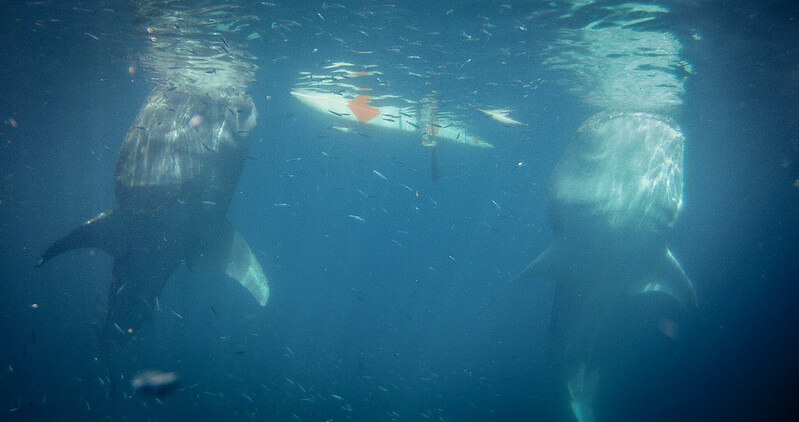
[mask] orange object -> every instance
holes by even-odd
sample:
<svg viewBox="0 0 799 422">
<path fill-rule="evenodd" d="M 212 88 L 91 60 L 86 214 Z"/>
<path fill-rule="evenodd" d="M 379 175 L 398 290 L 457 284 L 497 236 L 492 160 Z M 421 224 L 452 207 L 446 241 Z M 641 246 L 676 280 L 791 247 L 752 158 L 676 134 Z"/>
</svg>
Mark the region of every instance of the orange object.
<svg viewBox="0 0 799 422">
<path fill-rule="evenodd" d="M 363 95 L 359 95 L 357 98 L 348 102 L 348 107 L 361 123 L 366 123 L 381 114 L 380 110 L 370 106 L 368 103 L 372 97 Z"/>
</svg>

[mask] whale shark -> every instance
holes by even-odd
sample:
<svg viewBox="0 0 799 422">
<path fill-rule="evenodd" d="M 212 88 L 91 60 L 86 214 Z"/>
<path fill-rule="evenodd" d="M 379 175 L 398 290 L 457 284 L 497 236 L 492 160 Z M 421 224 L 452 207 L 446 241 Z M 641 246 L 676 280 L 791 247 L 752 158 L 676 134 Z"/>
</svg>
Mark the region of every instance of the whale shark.
<svg viewBox="0 0 799 422">
<path fill-rule="evenodd" d="M 128 339 L 135 335 L 157 306 L 157 297 L 174 270 L 184 262 L 191 271 L 218 271 L 237 281 L 248 290 L 260 305 L 266 305 L 269 297 L 269 283 L 255 255 L 244 239 L 227 220 L 226 214 L 247 156 L 251 132 L 256 125 L 257 113 L 253 100 L 246 93 L 227 90 L 213 91 L 188 87 L 176 88 L 162 84 L 150 93 L 127 133 L 116 162 L 114 190 L 116 202 L 114 206 L 89 220 L 58 240 L 43 253 L 37 265 L 42 265 L 61 253 L 78 248 L 97 248 L 110 254 L 114 260 L 106 317 L 101 336 L 103 340 Z"/>
<path fill-rule="evenodd" d="M 683 161 L 684 137 L 678 126 L 669 118 L 655 114 L 640 112 L 602 112 L 591 117 L 582 124 L 553 172 L 548 199 L 548 213 L 554 236 L 552 243 L 520 273 L 520 278 L 549 278 L 557 281 L 552 319 L 558 365 L 565 378 L 572 412 L 579 422 L 594 421 L 594 402 L 603 367 L 597 348 L 610 321 L 619 318 L 614 313 L 621 304 L 637 297 L 660 295 L 687 313 L 697 307 L 697 297 L 693 285 L 667 245 L 667 236 L 683 205 Z M 664 320 L 660 327 L 666 337 L 674 337 L 673 320 Z"/>
</svg>

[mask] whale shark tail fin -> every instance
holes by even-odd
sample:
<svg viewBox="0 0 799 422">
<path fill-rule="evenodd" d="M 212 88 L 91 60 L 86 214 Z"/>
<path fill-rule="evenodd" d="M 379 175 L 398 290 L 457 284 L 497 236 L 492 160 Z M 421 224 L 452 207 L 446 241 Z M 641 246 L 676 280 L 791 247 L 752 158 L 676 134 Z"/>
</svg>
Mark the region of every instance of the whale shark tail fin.
<svg viewBox="0 0 799 422">
<path fill-rule="evenodd" d="M 655 262 L 650 269 L 650 273 L 642 279 L 640 284 L 632 287 L 634 288 L 633 294 L 641 294 L 658 292 L 663 293 L 670 297 L 687 309 L 695 309 L 698 305 L 696 293 L 692 283 L 677 260 L 673 255 L 667 248 L 664 259 Z"/>
<path fill-rule="evenodd" d="M 117 238 L 117 234 L 122 233 L 122 219 L 113 207 L 112 208 L 87 221 L 58 240 L 43 253 L 35 266 L 39 267 L 51 259 L 60 254 L 74 249 L 87 248 L 95 248 L 100 249 L 112 255 L 116 255 L 117 250 L 121 242 Z"/>
<path fill-rule="evenodd" d="M 208 236 L 200 242 L 195 250 L 190 253 L 187 259 L 188 268 L 192 271 L 212 271 L 221 272 L 236 280 L 250 292 L 262 307 L 268 302 L 270 291 L 268 280 L 255 255 L 245 240 L 229 222 L 225 221 L 221 229 L 212 236 Z"/>
</svg>

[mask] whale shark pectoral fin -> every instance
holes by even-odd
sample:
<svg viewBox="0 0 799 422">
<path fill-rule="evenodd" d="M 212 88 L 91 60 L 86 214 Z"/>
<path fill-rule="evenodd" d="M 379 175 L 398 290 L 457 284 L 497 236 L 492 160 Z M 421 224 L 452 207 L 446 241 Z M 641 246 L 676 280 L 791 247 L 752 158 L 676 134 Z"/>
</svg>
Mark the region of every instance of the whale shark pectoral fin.
<svg viewBox="0 0 799 422">
<path fill-rule="evenodd" d="M 268 301 L 270 291 L 267 278 L 262 269 L 256 257 L 245 240 L 229 222 L 225 221 L 224 226 L 213 238 L 206 239 L 193 255 L 188 257 L 187 263 L 191 271 L 215 271 L 222 272 L 237 281 L 251 293 L 261 306 L 265 306 Z"/>
<path fill-rule="evenodd" d="M 261 306 L 265 306 L 268 301 L 270 291 L 267 278 L 262 269 L 255 255 L 252 251 L 244 238 L 230 226 L 233 231 L 234 236 L 230 245 L 230 257 L 224 270 L 227 275 L 235 279 L 251 293 Z"/>
<path fill-rule="evenodd" d="M 582 363 L 568 380 L 567 385 L 570 396 L 570 405 L 573 413 L 578 422 L 594 422 L 593 407 L 593 403 L 598 381 L 598 373 L 594 371 L 590 371 L 586 368 L 586 364 Z"/>
<path fill-rule="evenodd" d="M 643 280 L 643 284 L 637 287 L 634 293 L 663 292 L 685 306 L 689 309 L 697 308 L 698 304 L 696 293 L 692 283 L 677 260 L 667 248 L 663 259 L 656 265 L 652 269 L 650 276 Z"/>
<path fill-rule="evenodd" d="M 112 208 L 98 215 L 74 229 L 69 233 L 58 240 L 43 253 L 35 266 L 38 267 L 61 253 L 75 249 L 84 248 L 98 248 L 112 255 L 116 255 L 116 251 L 121 242 L 116 237 L 123 232 L 121 227 L 122 219 L 119 214 Z"/>
</svg>

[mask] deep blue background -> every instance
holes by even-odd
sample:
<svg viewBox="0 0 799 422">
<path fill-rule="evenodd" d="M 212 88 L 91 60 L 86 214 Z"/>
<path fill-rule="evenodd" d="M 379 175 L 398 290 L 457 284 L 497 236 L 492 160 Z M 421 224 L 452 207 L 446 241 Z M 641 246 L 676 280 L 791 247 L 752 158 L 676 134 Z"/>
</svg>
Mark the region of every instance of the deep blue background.
<svg viewBox="0 0 799 422">
<path fill-rule="evenodd" d="M 272 282 L 272 299 L 263 310 L 237 284 L 220 276 L 177 270 L 160 299 L 162 309 L 132 347 L 117 354 L 119 372 L 129 376 L 146 367 L 178 371 L 184 387 L 160 404 L 150 399 L 108 400 L 95 332 L 107 296 L 111 259 L 100 251 L 76 250 L 34 271 L 38 254 L 63 233 L 113 204 L 112 175 L 116 155 L 126 130 L 152 86 L 145 71 L 127 72 L 148 45 L 124 3 L 58 5 L 5 6 L 0 18 L 1 119 L 15 118 L 19 127 L 0 124 L 0 419 L 83 420 L 108 414 L 160 418 L 319 420 L 420 420 L 508 420 L 569 418 L 563 388 L 549 372 L 546 356 L 553 284 L 548 281 L 513 283 L 512 279 L 551 239 L 545 208 L 548 177 L 574 130 L 589 114 L 540 66 L 541 50 L 553 39 L 557 21 L 523 20 L 532 7 L 514 3 L 511 10 L 491 3 L 388 7 L 364 2 L 337 8 L 259 5 L 262 38 L 249 44 L 259 63 L 258 82 L 250 89 L 261 114 L 250 154 L 228 217 L 250 242 Z M 786 2 L 724 2 L 724 6 L 675 4 L 670 24 L 685 45 L 684 57 L 695 65 L 678 120 L 687 136 L 685 208 L 674 231 L 670 246 L 696 285 L 701 307 L 679 343 L 646 358 L 619 363 L 618 386 L 601 395 L 607 414 L 652 410 L 654 419 L 751 419 L 784 416 L 794 408 L 797 340 L 797 218 L 799 166 L 799 28 L 799 13 Z M 496 146 L 490 151 L 440 144 L 441 181 L 430 181 L 428 153 L 413 136 L 348 136 L 329 129 L 331 122 L 298 105 L 288 94 L 300 71 L 311 70 L 329 59 L 379 64 L 388 89 L 416 100 L 435 88 L 444 104 L 470 120 L 470 128 Z M 507 106 L 530 127 L 506 128 L 472 113 L 465 106 Z M 292 31 L 268 30 L 270 21 L 301 23 Z M 440 70 L 423 82 L 405 73 Z M 520 86 L 539 77 L 545 79 L 534 91 Z M 376 12 L 368 21 L 353 14 L 362 8 Z M 482 40 L 464 42 L 462 31 Z M 690 41 L 692 30 L 701 33 L 702 41 Z M 366 58 L 352 51 L 376 51 Z M 384 51 L 398 45 L 401 54 Z"/>
</svg>

